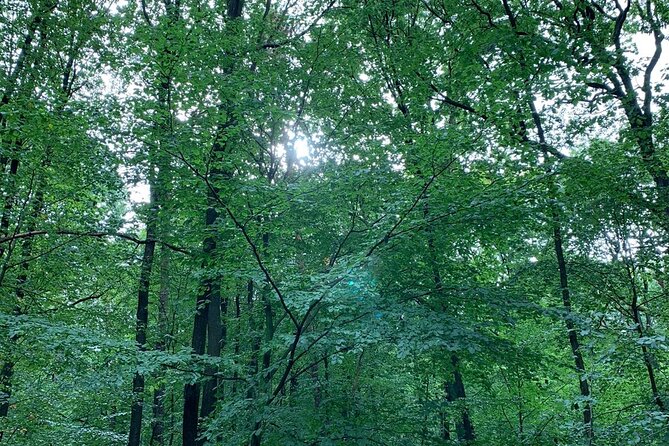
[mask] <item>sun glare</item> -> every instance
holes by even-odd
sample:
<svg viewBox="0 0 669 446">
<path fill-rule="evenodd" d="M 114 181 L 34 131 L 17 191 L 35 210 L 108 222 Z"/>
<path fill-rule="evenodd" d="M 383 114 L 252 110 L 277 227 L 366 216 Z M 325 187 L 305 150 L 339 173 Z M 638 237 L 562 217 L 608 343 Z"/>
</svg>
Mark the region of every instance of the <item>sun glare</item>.
<svg viewBox="0 0 669 446">
<path fill-rule="evenodd" d="M 307 140 L 303 139 L 297 139 L 294 143 L 294 145 L 295 153 L 298 159 L 301 158 L 309 158 L 310 154 L 310 150 L 309 145 Z"/>
</svg>

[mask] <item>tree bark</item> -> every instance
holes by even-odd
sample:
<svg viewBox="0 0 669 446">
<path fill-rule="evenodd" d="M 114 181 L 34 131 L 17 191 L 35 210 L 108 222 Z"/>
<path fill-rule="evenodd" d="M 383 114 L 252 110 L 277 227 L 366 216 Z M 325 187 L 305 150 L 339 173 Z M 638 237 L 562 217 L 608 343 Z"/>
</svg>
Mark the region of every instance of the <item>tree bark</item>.
<svg viewBox="0 0 669 446">
<path fill-rule="evenodd" d="M 247 286 L 247 307 L 249 314 L 249 331 L 251 334 L 251 349 L 248 368 L 249 374 L 252 378 L 246 394 L 248 399 L 255 399 L 257 395 L 257 384 L 256 379 L 259 372 L 259 357 L 261 345 L 261 336 L 257 333 L 258 329 L 256 319 L 254 312 L 255 286 L 253 281 L 249 279 Z"/>
<path fill-rule="evenodd" d="M 207 340 L 207 327 L 209 319 L 210 303 L 213 297 L 215 282 L 212 278 L 205 275 L 202 285 L 202 291 L 197 297 L 191 345 L 194 356 L 200 356 L 204 354 Z M 197 445 L 199 426 L 200 382 L 186 384 L 184 391 L 183 422 L 182 440 L 184 446 L 192 446 Z M 205 237 L 203 253 L 206 259 L 212 259 L 216 246 L 216 242 L 213 234 Z M 205 214 L 205 226 L 210 230 L 215 223 L 218 215 L 214 208 L 209 207 Z"/>
<path fill-rule="evenodd" d="M 172 113 L 171 94 L 173 79 L 169 74 L 162 73 L 158 76 L 159 82 L 159 88 L 157 93 L 158 111 L 158 117 L 154 123 L 155 137 L 158 147 L 151 146 L 149 150 L 149 171 L 147 176 L 151 192 L 149 213 L 147 217 L 146 241 L 141 266 L 138 297 L 136 339 L 140 352 L 146 349 L 146 337 L 151 273 L 153 268 L 156 239 L 162 228 L 161 219 L 161 209 L 165 200 L 165 194 L 168 188 L 170 164 L 169 158 L 166 157 L 164 149 L 170 145 L 172 137 Z M 133 379 L 133 395 L 134 399 L 131 412 L 128 446 L 139 446 L 141 442 L 141 437 L 143 409 L 144 376 L 137 371 Z M 160 49 L 162 55 L 167 60 L 166 64 L 170 66 L 174 63 L 171 45 L 173 37 L 172 32 L 179 19 L 179 4 L 165 1 L 166 14 L 169 25 L 167 29 L 163 45 Z M 165 291 L 161 283 L 161 293 Z M 156 395 L 154 395 L 154 408 L 156 401 Z M 160 336 L 165 336 L 161 329 Z"/>
<path fill-rule="evenodd" d="M 625 266 L 632 293 L 631 311 L 634 325 L 640 339 L 647 335 L 641 315 L 639 290 L 636 281 L 636 269 L 634 263 L 625 258 Z M 645 365 L 654 403 L 661 412 L 666 412 L 666 406 L 660 394 L 657 382 L 654 363 L 655 361 L 652 353 L 646 344 L 641 344 L 641 348 L 644 365 Z"/>
<path fill-rule="evenodd" d="M 452 376 L 446 379 L 444 383 L 446 398 L 448 402 L 454 403 L 460 400 L 464 403 L 466 396 L 464 384 L 462 375 L 459 369 L 459 364 L 460 360 L 456 353 L 451 353 L 450 359 L 452 370 Z M 433 229 L 429 221 L 429 197 L 424 197 L 423 217 L 426 222 L 426 226 L 428 250 L 430 257 L 430 265 L 432 272 L 432 277 L 437 295 L 441 295 L 443 288 L 443 284 L 437 260 Z M 471 421 L 467 407 L 465 405 L 461 411 L 460 416 L 456 422 L 456 433 L 458 440 L 467 442 L 475 439 L 474 427 Z M 442 421 L 441 429 L 443 438 L 450 439 L 450 432 L 446 421 Z"/>
<path fill-rule="evenodd" d="M 591 442 L 594 436 L 592 424 L 592 418 L 591 391 L 586 375 L 585 365 L 577 332 L 572 316 L 571 298 L 568 281 L 568 275 L 563 246 L 561 227 L 557 211 L 553 208 L 553 238 L 554 250 L 558 264 L 562 301 L 565 312 L 565 324 L 567 331 L 571 350 L 579 380 L 579 387 L 581 396 L 584 401 L 583 413 L 582 413 L 586 439 Z"/>
<path fill-rule="evenodd" d="M 207 340 L 207 329 L 210 328 L 209 352 L 220 355 L 221 330 L 220 325 L 220 277 L 208 277 L 206 274 L 202 284 L 203 291 L 198 298 L 196 304 L 197 308 L 194 323 L 191 346 L 195 355 L 204 355 Z M 207 190 L 208 207 L 205 213 L 205 225 L 207 233 L 203 243 L 204 262 L 212 261 L 218 246 L 214 229 L 218 215 L 216 205 L 219 191 L 218 186 L 218 181 L 226 179 L 228 175 L 218 166 L 226 146 L 216 139 L 212 146 L 213 167 L 208 179 Z M 199 432 L 199 410 L 200 388 L 199 382 L 185 385 L 184 394 L 183 427 L 183 446 L 201 445 L 203 440 L 197 440 Z M 215 393 L 211 390 L 217 388 L 216 380 L 210 380 L 205 386 L 208 394 L 203 398 L 203 416 L 209 415 L 215 404 Z M 243 0 L 228 0 L 227 19 L 235 19 L 241 17 L 243 5 Z M 225 122 L 219 124 L 219 131 L 227 127 L 232 122 Z M 211 317 L 210 312 L 214 313 Z"/>
<path fill-rule="evenodd" d="M 459 359 L 456 354 L 452 354 L 450 359 L 453 370 L 453 381 L 448 384 L 447 398 L 449 402 L 465 401 L 466 397 L 465 389 L 462 375 L 459 369 Z M 456 433 L 459 441 L 467 443 L 475 439 L 474 427 L 469 416 L 469 412 L 466 406 L 462 408 L 460 419 L 456 423 Z"/>
<path fill-rule="evenodd" d="M 137 305 L 135 342 L 140 352 L 146 350 L 146 340 L 147 334 L 150 281 L 154 259 L 157 211 L 157 204 L 155 200 L 156 191 L 152 191 L 151 214 L 147 223 L 146 238 L 140 269 Z M 128 442 L 128 446 L 140 446 L 141 440 L 141 429 L 143 413 L 143 396 L 145 379 L 143 374 L 138 371 L 134 375 L 132 384 L 133 400 L 131 411 Z"/>
<path fill-rule="evenodd" d="M 220 357 L 223 339 L 223 332 L 221 320 L 221 308 L 220 279 L 216 278 L 213 282 L 212 287 L 212 291 L 210 297 L 207 324 L 207 354 L 211 357 Z M 206 418 L 213 412 L 217 399 L 217 393 L 220 382 L 215 376 L 211 376 L 203 383 L 203 392 L 201 408 L 201 418 Z M 207 368 L 208 375 L 215 374 L 216 368 Z"/>
<path fill-rule="evenodd" d="M 160 253 L 161 258 L 160 265 L 160 281 L 158 323 L 159 338 L 154 349 L 158 351 L 168 351 L 170 343 L 169 338 L 170 334 L 168 329 L 169 311 L 170 287 L 170 261 L 171 253 L 169 249 L 163 246 Z M 153 403 L 153 410 L 152 433 L 150 444 L 160 446 L 164 445 L 164 418 L 165 414 L 164 405 L 164 399 L 166 395 L 166 389 L 164 383 L 160 383 L 158 387 L 154 392 Z"/>
<path fill-rule="evenodd" d="M 3 363 L 2 367 L 0 370 L 0 418 L 5 418 L 8 416 L 12 391 L 12 379 L 14 372 L 15 363 L 12 357 L 14 353 L 10 351 L 6 352 L 7 356 Z M 4 436 L 4 431 L 0 429 L 0 443 Z M 14 339 L 10 338 L 10 343 L 13 343 Z"/>
</svg>

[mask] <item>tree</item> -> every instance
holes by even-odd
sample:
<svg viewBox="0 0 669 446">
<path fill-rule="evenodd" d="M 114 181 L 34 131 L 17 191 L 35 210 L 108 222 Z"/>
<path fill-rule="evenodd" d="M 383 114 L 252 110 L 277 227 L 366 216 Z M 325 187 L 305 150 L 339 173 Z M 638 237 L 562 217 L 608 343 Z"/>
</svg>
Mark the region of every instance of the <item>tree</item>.
<svg viewBox="0 0 669 446">
<path fill-rule="evenodd" d="M 6 44 L 0 68 L 0 162 L 2 166 L 0 228 L 0 442 L 6 444 L 251 445 L 300 444 L 471 445 L 658 445 L 667 443 L 666 316 L 667 175 L 663 43 L 668 11 L 660 2 L 425 0 L 318 1 L 154 0 L 94 3 L 71 0 L 5 0 L 0 6 L 0 35 Z M 635 55 L 635 44 L 650 42 L 648 57 Z"/>
</svg>

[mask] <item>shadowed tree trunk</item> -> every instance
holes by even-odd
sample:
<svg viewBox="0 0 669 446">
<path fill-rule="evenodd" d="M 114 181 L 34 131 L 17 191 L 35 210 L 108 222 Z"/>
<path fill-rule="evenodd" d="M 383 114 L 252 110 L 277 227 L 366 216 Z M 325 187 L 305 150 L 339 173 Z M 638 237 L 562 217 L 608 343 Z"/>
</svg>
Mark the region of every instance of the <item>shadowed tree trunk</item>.
<svg viewBox="0 0 669 446">
<path fill-rule="evenodd" d="M 150 215 L 147 222 L 146 241 L 141 262 L 138 292 L 136 319 L 136 327 L 135 342 L 140 352 L 146 349 L 150 284 L 155 250 L 155 241 L 158 207 L 156 201 L 155 182 L 152 189 L 150 204 Z M 145 378 L 143 374 L 137 371 L 134 376 L 132 384 L 133 398 L 131 410 L 128 446 L 139 446 L 141 442 L 141 429 L 143 413 L 143 398 Z"/>
<path fill-rule="evenodd" d="M 223 339 L 223 332 L 221 320 L 221 308 L 220 279 L 216 278 L 212 284 L 213 288 L 210 297 L 207 325 L 207 355 L 214 357 L 220 357 Z M 209 376 L 203 385 L 203 392 L 201 408 L 201 418 L 206 418 L 213 412 L 217 398 L 217 393 L 220 382 L 215 376 Z M 206 369 L 208 375 L 214 374 L 217 370 L 211 366 Z"/>
<path fill-rule="evenodd" d="M 169 338 L 170 334 L 168 329 L 169 313 L 170 287 L 170 249 L 162 246 L 160 254 L 161 259 L 160 264 L 160 283 L 159 300 L 158 323 L 159 338 L 155 347 L 156 351 L 168 351 L 170 343 Z M 153 417 L 152 426 L 151 445 L 162 446 L 164 443 L 164 426 L 165 422 L 164 399 L 166 395 L 165 383 L 161 382 L 154 392 L 153 403 Z"/>
<path fill-rule="evenodd" d="M 9 338 L 8 352 L 6 352 L 5 360 L 0 371 L 0 418 L 8 417 L 10 401 L 12 391 L 12 380 L 15 365 L 13 347 L 18 339 L 18 335 L 14 335 Z M 14 311 L 14 315 L 19 315 L 24 314 L 23 303 L 25 295 L 25 286 L 28 279 L 28 272 L 30 265 L 29 259 L 32 257 L 32 238 L 28 238 L 22 242 L 21 253 L 23 260 L 21 264 L 21 271 L 17 277 L 16 282 L 15 295 L 16 299 Z M 42 172 L 35 187 L 36 191 L 34 195 L 30 218 L 27 225 L 27 231 L 31 232 L 35 230 L 39 218 L 43 211 L 44 203 L 44 194 L 46 186 L 46 172 Z M 46 168 L 50 163 L 50 152 L 48 149 L 41 167 Z M 0 431 L 0 440 L 1 442 L 5 432 Z"/>
<path fill-rule="evenodd" d="M 583 407 L 583 421 L 585 428 L 585 435 L 589 442 L 592 440 L 594 432 L 592 426 L 592 406 L 590 402 L 591 394 L 589 383 L 587 379 L 584 361 L 578 336 L 574 322 L 572 318 L 571 299 L 568 281 L 568 276 L 566 263 L 564 253 L 561 229 L 557 213 L 554 209 L 553 214 L 553 233 L 554 251 L 557 258 L 563 307 L 566 313 L 564 318 L 569 340 L 572 355 L 579 380 L 579 387 L 581 396 L 584 400 Z"/>
<path fill-rule="evenodd" d="M 191 347 L 195 355 L 204 355 L 207 342 L 207 330 L 209 325 L 210 331 L 210 346 L 209 351 L 220 355 L 221 330 L 220 321 L 220 278 L 206 274 L 201 285 L 202 292 L 197 298 L 192 337 Z M 220 124 L 217 133 L 217 138 L 212 145 L 211 152 L 213 169 L 209 172 L 207 196 L 208 206 L 205 212 L 205 227 L 207 233 L 203 243 L 204 269 L 216 258 L 217 244 L 215 226 L 219 216 L 216 207 L 219 190 L 219 181 L 229 178 L 221 168 L 220 163 L 226 147 L 218 138 L 233 122 L 232 113 L 229 113 L 229 120 Z M 202 440 L 197 440 L 200 431 L 199 424 L 200 384 L 196 382 L 184 386 L 183 427 L 183 446 L 190 446 L 202 444 Z M 241 17 L 243 4 L 242 0 L 229 0 L 227 4 L 227 19 L 231 20 Z M 207 395 L 203 400 L 205 412 L 211 413 L 215 402 L 215 393 L 210 390 L 217 385 L 215 380 L 209 384 L 205 384 L 208 389 Z M 223 103 L 220 108 L 228 112 L 232 110 L 225 110 Z M 213 312 L 212 319 L 209 313 Z"/>
<path fill-rule="evenodd" d="M 432 224 L 429 223 L 429 197 L 424 197 L 423 214 L 423 218 L 426 223 L 427 241 L 430 258 L 430 267 L 432 271 L 432 277 L 437 295 L 442 297 L 443 289 L 443 283 L 437 260 L 436 249 Z M 466 396 L 465 389 L 462 375 L 459 369 L 459 364 L 460 360 L 456 354 L 452 353 L 450 356 L 450 361 L 453 374 L 444 381 L 444 388 L 446 400 L 451 403 L 465 402 Z M 463 405 L 456 423 L 456 434 L 459 441 L 471 441 L 475 439 L 474 427 L 469 416 L 467 407 Z M 449 440 L 451 435 L 447 420 L 443 419 L 441 429 L 443 439 Z"/>
<path fill-rule="evenodd" d="M 57 7 L 58 1 L 50 1 L 38 6 L 38 10 L 29 23 L 27 33 L 21 44 L 18 59 L 7 81 L 7 85 L 0 101 L 0 106 L 9 104 L 31 49 L 32 40 L 37 29 L 41 33 L 42 39 L 37 46 L 37 51 L 43 48 L 47 32 L 44 28 L 45 20 Z M 27 205 L 31 205 L 25 232 L 31 233 L 36 230 L 39 218 L 43 214 L 48 175 L 47 170 L 51 164 L 52 146 L 48 145 L 45 150 L 35 182 L 28 194 Z M 0 219 L 0 234 L 7 235 L 9 231 L 11 214 L 16 196 L 16 180 L 19 164 L 18 158 L 23 144 L 20 138 L 13 141 L 12 150 L 11 162 L 4 153 L 0 159 L 0 169 L 4 170 L 9 161 L 9 175 L 2 215 Z M 6 418 L 9 412 L 15 363 L 13 348 L 19 336 L 14 335 L 9 338 L 8 352 L 3 352 L 3 363 L 0 369 L 0 418 Z M 33 239 L 29 237 L 23 241 L 21 248 L 22 261 L 20 266 L 21 270 L 16 279 L 14 315 L 24 314 L 23 303 L 33 249 Z M 60 114 L 72 96 L 72 81 L 71 73 L 82 42 L 73 41 L 71 47 L 67 49 L 67 59 L 62 74 L 62 97 L 54 109 L 54 114 Z M 0 273 L 0 287 L 3 284 L 15 244 L 12 240 Z M 0 112 L 0 128 L 6 127 L 6 116 Z M 19 216 L 15 231 L 19 232 L 23 218 Z M 0 249 L 0 258 L 6 253 L 3 245 Z M 0 442 L 4 436 L 4 431 L 0 430 Z M 0 150 L 4 142 L 0 141 Z"/>
<path fill-rule="evenodd" d="M 149 141 L 149 168 L 147 177 L 151 193 L 146 225 L 146 241 L 140 269 L 137 314 L 136 342 L 141 353 L 146 349 L 150 285 L 155 253 L 156 239 L 163 226 L 161 221 L 161 209 L 165 200 L 165 195 L 170 176 L 170 161 L 166 154 L 172 138 L 173 125 L 171 97 L 173 80 L 169 74 L 170 70 L 163 70 L 159 76 L 159 87 L 157 93 L 157 118 L 153 125 L 155 133 L 154 141 Z M 140 446 L 141 442 L 145 377 L 137 371 L 133 379 L 133 401 L 131 412 L 128 446 Z M 174 63 L 172 50 L 173 28 L 179 20 L 179 2 L 174 3 L 170 0 L 164 0 L 168 23 L 164 37 L 164 43 L 160 51 L 163 58 L 160 63 L 170 67 Z M 148 26 L 153 27 L 148 17 L 144 16 Z M 153 31 L 161 32 L 157 27 Z M 152 428 L 152 439 L 154 433 Z"/>
<path fill-rule="evenodd" d="M 197 299 L 195 312 L 191 346 L 193 354 L 200 356 L 204 354 L 207 340 L 207 327 L 209 319 L 210 303 L 213 297 L 215 282 L 212 278 L 206 276 L 201 286 L 202 290 Z M 198 444 L 197 440 L 199 429 L 200 382 L 186 384 L 184 391 L 183 422 L 182 440 L 184 446 L 192 446 Z M 212 257 L 216 247 L 216 242 L 213 235 L 209 235 L 205 240 L 203 252 L 206 259 Z M 205 224 L 209 232 L 216 221 L 218 215 L 215 209 L 210 207 L 205 213 Z"/>
</svg>

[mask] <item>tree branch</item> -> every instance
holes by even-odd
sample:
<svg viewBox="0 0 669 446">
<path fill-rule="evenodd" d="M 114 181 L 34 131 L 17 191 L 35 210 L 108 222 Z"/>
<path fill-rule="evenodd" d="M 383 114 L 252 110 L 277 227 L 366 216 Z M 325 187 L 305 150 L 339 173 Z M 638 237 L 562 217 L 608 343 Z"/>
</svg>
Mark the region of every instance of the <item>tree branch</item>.
<svg viewBox="0 0 669 446">
<path fill-rule="evenodd" d="M 398 220 L 389 230 L 381 240 L 380 240 L 371 247 L 366 254 L 365 257 L 371 256 L 376 249 L 389 241 L 395 231 L 403 222 L 406 218 L 415 208 L 437 178 L 447 170 L 456 160 L 456 158 L 452 158 L 444 167 L 434 174 L 426 181 L 417 197 L 414 200 L 410 207 L 402 214 Z"/>
<path fill-rule="evenodd" d="M 130 241 L 139 245 L 143 245 L 150 241 L 153 241 L 170 249 L 187 255 L 191 255 L 190 251 L 184 248 L 176 246 L 170 243 L 159 240 L 151 239 L 145 239 L 143 240 L 133 235 L 117 232 L 92 232 L 68 230 L 36 230 L 28 232 L 13 234 L 13 235 L 0 238 L 0 244 L 2 244 L 20 239 L 31 238 L 36 236 L 53 234 L 56 235 L 70 235 L 80 237 L 92 237 L 97 238 L 110 237 L 114 237 Z"/>
</svg>

